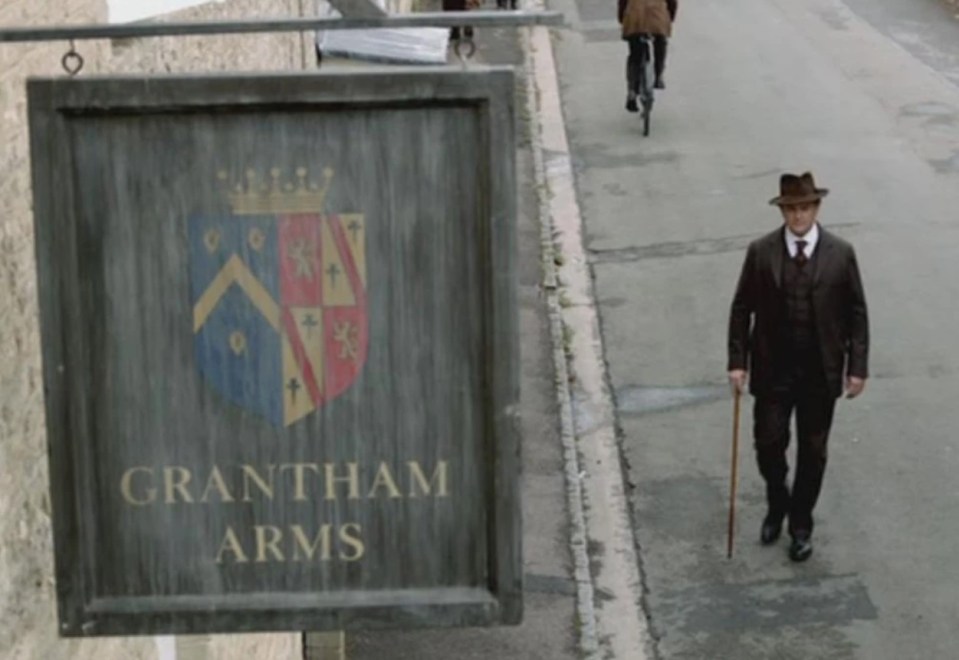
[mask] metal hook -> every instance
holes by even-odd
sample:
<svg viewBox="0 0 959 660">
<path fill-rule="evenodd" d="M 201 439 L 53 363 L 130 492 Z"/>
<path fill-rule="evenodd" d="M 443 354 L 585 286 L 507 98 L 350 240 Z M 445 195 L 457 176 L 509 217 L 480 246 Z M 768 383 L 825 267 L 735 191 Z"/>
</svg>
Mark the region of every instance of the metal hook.
<svg viewBox="0 0 959 660">
<path fill-rule="evenodd" d="M 455 54 L 462 64 L 466 65 L 467 61 L 473 57 L 476 51 L 476 45 L 472 36 L 467 36 L 464 38 L 455 40 L 453 45 Z M 469 48 L 468 53 L 464 56 L 462 52 L 462 48 L 465 43 Z"/>
<path fill-rule="evenodd" d="M 70 39 L 70 50 L 64 54 L 61 60 L 62 68 L 71 76 L 76 76 L 84 66 L 84 58 L 76 51 L 74 41 Z"/>
</svg>

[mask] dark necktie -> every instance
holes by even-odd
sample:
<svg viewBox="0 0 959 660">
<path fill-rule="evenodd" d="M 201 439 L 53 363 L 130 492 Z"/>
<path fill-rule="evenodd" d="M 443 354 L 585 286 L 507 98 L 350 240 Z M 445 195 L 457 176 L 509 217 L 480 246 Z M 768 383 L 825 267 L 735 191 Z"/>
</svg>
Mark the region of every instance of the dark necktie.
<svg viewBox="0 0 959 660">
<path fill-rule="evenodd" d="M 797 253 L 795 257 L 794 256 L 796 262 L 799 266 L 803 266 L 807 262 L 808 258 L 804 251 L 808 241 L 802 240 L 796 241 Z"/>
</svg>

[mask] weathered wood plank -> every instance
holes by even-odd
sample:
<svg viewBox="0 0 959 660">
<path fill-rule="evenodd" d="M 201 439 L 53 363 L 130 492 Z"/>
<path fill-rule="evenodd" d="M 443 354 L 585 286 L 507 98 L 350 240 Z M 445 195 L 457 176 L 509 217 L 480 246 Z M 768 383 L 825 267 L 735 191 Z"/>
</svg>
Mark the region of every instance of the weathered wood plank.
<svg viewBox="0 0 959 660">
<path fill-rule="evenodd" d="M 517 370 L 497 368 L 505 361 L 516 360 L 519 353 L 518 314 L 515 224 L 517 199 L 515 195 L 515 137 L 513 80 L 503 77 L 493 82 L 489 112 L 487 116 L 490 165 L 487 169 L 492 193 L 488 196 L 490 216 L 487 232 L 490 296 L 485 308 L 490 309 L 487 350 L 490 356 L 488 375 L 490 386 L 493 435 L 502 441 L 492 443 L 496 487 L 489 490 L 495 499 L 490 503 L 496 519 L 495 527 L 500 530 L 492 558 L 490 587 L 495 593 L 511 594 L 501 601 L 505 622 L 520 623 L 522 616 L 522 571 L 521 540 L 522 532 L 521 509 L 515 506 L 520 497 L 519 481 L 510 476 L 520 471 L 521 462 L 519 436 L 519 374 Z"/>
</svg>

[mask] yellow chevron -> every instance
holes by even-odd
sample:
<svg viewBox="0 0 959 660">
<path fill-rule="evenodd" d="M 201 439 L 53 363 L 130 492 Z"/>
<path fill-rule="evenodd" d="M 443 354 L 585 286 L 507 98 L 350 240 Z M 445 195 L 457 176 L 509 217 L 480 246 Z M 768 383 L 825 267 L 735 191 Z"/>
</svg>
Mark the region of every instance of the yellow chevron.
<svg viewBox="0 0 959 660">
<path fill-rule="evenodd" d="M 223 296 L 229 289 L 234 282 L 243 290 L 274 330 L 280 332 L 280 308 L 266 289 L 235 253 L 226 263 L 194 305 L 194 333 L 199 332 Z"/>
</svg>

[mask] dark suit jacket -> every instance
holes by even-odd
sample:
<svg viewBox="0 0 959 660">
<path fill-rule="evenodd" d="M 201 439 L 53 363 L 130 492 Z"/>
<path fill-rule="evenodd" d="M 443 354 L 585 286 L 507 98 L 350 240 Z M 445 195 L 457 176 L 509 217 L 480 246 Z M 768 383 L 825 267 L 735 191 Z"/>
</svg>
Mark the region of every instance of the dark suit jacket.
<svg viewBox="0 0 959 660">
<path fill-rule="evenodd" d="M 750 393 L 757 397 L 768 394 L 774 382 L 776 365 L 784 364 L 784 334 L 785 296 L 781 287 L 783 261 L 786 257 L 784 227 L 754 241 L 749 245 L 731 308 L 728 337 L 728 369 L 749 369 Z M 844 376 L 868 377 L 868 323 L 866 302 L 854 249 L 850 244 L 826 231 L 820 225 L 814 265 L 812 299 L 815 327 L 829 391 L 837 397 L 842 394 Z"/>
</svg>

